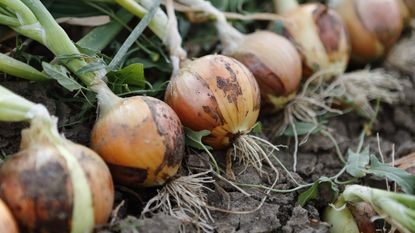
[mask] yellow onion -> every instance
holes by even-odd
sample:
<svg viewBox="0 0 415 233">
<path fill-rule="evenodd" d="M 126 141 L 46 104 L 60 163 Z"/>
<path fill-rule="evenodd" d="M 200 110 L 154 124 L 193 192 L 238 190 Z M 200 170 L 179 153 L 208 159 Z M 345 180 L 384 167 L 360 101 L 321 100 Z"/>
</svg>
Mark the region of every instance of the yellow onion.
<svg viewBox="0 0 415 233">
<path fill-rule="evenodd" d="M 0 168 L 0 196 L 9 207 L 21 227 L 28 232 L 41 232 L 45 233 L 56 232 L 68 233 L 85 232 L 91 232 L 95 224 L 104 224 L 108 219 L 112 210 L 114 195 L 114 190 L 111 175 L 106 165 L 98 155 L 87 147 L 70 142 L 57 134 L 56 121 L 51 124 L 40 119 L 35 119 L 31 124 L 30 128 L 22 131 L 22 140 L 20 152 L 12 156 Z M 49 131 L 48 127 L 56 128 Z"/>
<path fill-rule="evenodd" d="M 210 130 L 211 134 L 203 139 L 205 142 L 214 148 L 224 148 L 230 145 L 236 137 L 241 134 L 248 133 L 257 121 L 260 107 L 260 94 L 258 85 L 250 71 L 242 64 L 236 60 L 222 55 L 208 55 L 203 57 L 187 62 L 172 79 L 166 91 L 165 100 L 173 109 L 177 113 L 183 124 L 185 126 L 197 131 L 202 130 Z"/>
<path fill-rule="evenodd" d="M 352 55 L 351 57 L 353 62 L 365 64 L 376 60 L 383 57 L 389 48 L 396 42 L 400 35 L 403 27 L 403 18 L 401 14 L 401 8 L 398 0 L 394 0 L 331 0 L 330 4 L 341 16 L 348 30 L 350 38 L 352 50 Z"/>
<path fill-rule="evenodd" d="M 179 119 L 173 110 L 165 103 L 155 98 L 142 96 L 138 96 L 121 99 L 113 94 L 106 88 L 98 91 L 98 96 L 101 108 L 101 112 L 93 128 L 91 138 L 91 146 L 108 164 L 115 180 L 120 183 L 131 187 L 163 185 L 167 180 L 175 175 L 180 167 L 184 152 L 184 131 Z"/>
<path fill-rule="evenodd" d="M 272 103 L 277 109 L 283 106 L 282 102 L 286 102 L 289 96 L 296 92 L 301 82 L 302 74 L 301 60 L 299 55 L 292 43 L 283 37 L 268 31 L 258 31 L 244 36 L 234 49 L 230 50 L 227 54 L 244 64 L 253 74 L 258 83 L 263 99 L 268 103 Z"/>
<path fill-rule="evenodd" d="M 327 70 L 332 69 L 342 73 L 346 68 L 348 63 L 350 50 L 347 36 L 346 29 L 339 15 L 334 11 L 319 3 L 314 3 L 299 5 L 293 0 L 277 0 L 279 13 L 283 15 L 286 20 L 276 22 L 273 27 L 273 30 L 279 32 L 293 42 L 302 57 L 303 65 L 303 75 L 307 77 L 320 70 Z"/>
<path fill-rule="evenodd" d="M 17 225 L 9 209 L 8 208 L 0 198 L 0 232 L 3 233 L 19 233 Z"/>
<path fill-rule="evenodd" d="M 277 110 L 283 106 L 293 95 L 298 88 L 302 77 L 301 59 L 294 45 L 284 37 L 268 31 L 258 31 L 246 35 L 241 33 L 228 23 L 224 14 L 213 6 L 210 2 L 202 0 L 179 0 L 194 9 L 207 13 L 206 15 L 213 16 L 216 20 L 216 26 L 223 48 L 222 50 L 224 55 L 232 57 L 236 59 L 242 63 L 251 71 L 259 85 L 262 96 L 265 103 L 274 105 Z"/>
</svg>

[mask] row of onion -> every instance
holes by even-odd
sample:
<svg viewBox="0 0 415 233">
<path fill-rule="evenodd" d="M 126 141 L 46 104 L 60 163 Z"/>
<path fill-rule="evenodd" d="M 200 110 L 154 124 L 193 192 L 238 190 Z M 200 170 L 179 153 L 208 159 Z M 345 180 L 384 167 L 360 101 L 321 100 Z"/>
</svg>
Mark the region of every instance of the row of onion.
<svg viewBox="0 0 415 233">
<path fill-rule="evenodd" d="M 160 208 L 160 199 L 166 192 L 173 191 L 187 198 L 181 189 L 180 177 L 176 177 L 184 155 L 184 133 L 182 124 L 196 131 L 208 130 L 212 133 L 203 140 L 215 149 L 232 148 L 233 154 L 250 166 L 254 166 L 261 174 L 263 159 L 278 173 L 268 156 L 270 150 L 274 151 L 276 147 L 262 139 L 248 135 L 258 119 L 261 95 L 266 104 L 272 106 L 273 111 L 281 109 L 295 97 L 295 93 L 300 89 L 301 79 L 326 70 L 334 70 L 335 75 L 343 74 L 347 66 L 351 49 L 353 61 L 367 63 L 383 56 L 400 35 L 404 19 L 402 12 L 410 12 L 403 2 L 390 0 L 374 1 L 334 1 L 330 4 L 336 11 L 317 3 L 299 5 L 293 0 L 277 0 L 279 12 L 283 15 L 282 26 L 282 36 L 266 31 L 260 31 L 245 35 L 239 32 L 227 22 L 225 16 L 208 2 L 201 0 L 179 0 L 184 4 L 214 16 L 223 47 L 224 55 L 209 55 L 192 60 L 187 59 L 177 31 L 177 23 L 171 6 L 167 24 L 154 23 L 151 28 L 169 46 L 173 69 L 172 79 L 166 91 L 165 103 L 155 98 L 140 96 L 121 98 L 112 93 L 105 83 L 105 70 L 81 73 L 77 72 L 89 64 L 63 30 L 59 26 L 39 0 L 0 1 L 0 6 L 6 6 L 22 17 L 16 26 L 15 22 L 8 25 L 16 31 L 45 45 L 57 56 L 73 56 L 64 65 L 81 79 L 87 87 L 97 93 L 99 115 L 92 131 L 91 146 L 107 163 L 116 182 L 133 188 L 165 185 L 156 198 L 150 201 L 145 210 L 152 209 L 150 205 L 156 203 Z M 93 157 L 91 151 L 64 143 L 66 149 L 62 152 L 60 142 L 48 151 L 46 146 L 30 150 L 29 143 L 24 140 L 21 155 L 5 163 L 0 170 L 2 186 L 8 183 L 7 177 L 22 176 L 27 166 L 34 166 L 33 162 L 19 162 L 18 157 L 28 161 L 40 154 L 64 154 L 50 157 L 57 161 L 55 165 L 70 164 L 65 156 L 69 150 L 77 159 L 77 154 Z M 51 217 L 62 215 L 41 215 L 45 220 L 32 222 L 24 214 L 38 211 L 32 208 L 20 214 L 21 208 L 13 204 L 13 200 L 5 194 L 0 193 L 3 200 L 8 204 L 19 223 L 29 230 L 49 232 L 46 223 L 61 224 Z M 107 221 L 108 213 L 101 210 L 97 212 L 106 215 L 98 220 L 78 226 L 72 218 L 80 218 L 79 207 L 72 207 L 64 220 L 72 224 L 65 232 L 88 232 L 93 224 Z M 44 180 L 52 168 L 48 168 L 45 175 L 37 165 L 30 178 Z M 386 22 L 381 22 L 378 11 L 384 7 L 392 12 Z M 192 200 L 198 207 L 188 207 L 179 214 L 205 206 L 204 199 Z M 210 216 L 208 211 L 201 211 L 200 221 L 209 222 Z M 74 194 L 82 196 L 75 184 L 82 183 L 80 179 L 72 182 Z M 108 206 L 111 196 L 107 196 L 97 207 Z M 47 126 L 42 124 L 31 131 L 38 133 Z M 208 178 L 196 177 L 195 181 L 210 182 Z M 96 182 L 104 182 L 107 175 L 100 175 Z M 173 29 L 168 33 L 161 33 L 160 27 Z M 53 192 L 55 187 L 48 186 L 41 189 Z M 99 191 L 111 193 L 112 186 Z M 88 199 L 83 191 L 83 202 L 76 202 L 85 204 Z M 178 216 L 177 211 L 169 207 L 169 212 Z M 166 19 L 163 12 L 159 11 L 160 19 Z M 87 194 L 95 194 L 93 186 Z M 42 136 L 34 145 L 41 145 Z M 105 170 L 102 164 L 94 166 Z M 83 174 L 79 167 L 72 168 Z M 362 46 L 366 42 L 374 47 Z M 125 7 L 125 0 L 118 3 Z M 67 195 L 60 197 L 70 200 Z M 149 1 L 141 1 L 148 6 Z M 54 130 L 54 140 L 58 138 Z M 68 203 L 62 207 L 71 207 Z M 208 226 L 203 230 L 212 230 Z M 66 188 L 72 188 L 67 183 Z"/>
</svg>

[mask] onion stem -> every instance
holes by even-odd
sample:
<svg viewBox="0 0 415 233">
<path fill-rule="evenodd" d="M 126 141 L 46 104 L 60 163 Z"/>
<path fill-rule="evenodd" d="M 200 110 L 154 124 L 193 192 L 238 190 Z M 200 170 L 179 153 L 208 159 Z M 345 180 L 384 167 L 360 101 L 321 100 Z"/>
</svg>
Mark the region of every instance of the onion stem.
<svg viewBox="0 0 415 233">
<path fill-rule="evenodd" d="M 346 202 L 361 202 L 363 201 L 371 205 L 374 210 L 387 221 L 402 232 L 415 232 L 415 196 L 401 193 L 397 193 L 373 188 L 363 186 L 359 185 L 351 185 L 347 186 L 342 195 L 342 199 L 343 197 Z"/>
<path fill-rule="evenodd" d="M 20 24 L 20 25 L 11 28 L 23 35 L 33 39 L 44 45 L 48 48 L 57 56 L 82 55 L 77 48 L 65 32 L 57 23 L 52 16 L 39 0 L 0 0 L 0 6 L 7 7 L 8 10 L 12 10 Z M 74 73 L 89 64 L 82 58 L 76 57 L 62 62 Z M 79 75 L 79 78 L 88 86 L 92 85 L 98 74 L 93 72 L 86 72 Z"/>
<path fill-rule="evenodd" d="M 0 72 L 3 72 L 11 75 L 17 77 L 22 78 L 33 81 L 43 81 L 50 80 L 50 78 L 46 75 L 27 64 L 17 60 L 13 58 L 2 53 L 0 53 Z"/>
<path fill-rule="evenodd" d="M 297 0 L 275 0 L 274 2 L 276 5 L 278 15 L 279 14 L 283 14 L 295 9 L 299 7 Z"/>
<path fill-rule="evenodd" d="M 142 0 L 115 0 L 115 2 L 127 10 L 131 13 L 140 18 L 143 18 L 147 13 L 148 15 L 148 10 L 152 5 L 154 1 Z M 168 21 L 168 19 L 165 13 L 159 8 L 156 13 L 155 17 L 150 21 L 149 28 L 163 41 L 166 37 Z"/>
<path fill-rule="evenodd" d="M 30 101 L 29 101 L 22 97 L 15 94 L 9 90 L 0 85 L 0 120 L 13 122 L 20 121 L 30 120 L 32 114 L 27 114 L 36 107 L 36 104 Z"/>
</svg>

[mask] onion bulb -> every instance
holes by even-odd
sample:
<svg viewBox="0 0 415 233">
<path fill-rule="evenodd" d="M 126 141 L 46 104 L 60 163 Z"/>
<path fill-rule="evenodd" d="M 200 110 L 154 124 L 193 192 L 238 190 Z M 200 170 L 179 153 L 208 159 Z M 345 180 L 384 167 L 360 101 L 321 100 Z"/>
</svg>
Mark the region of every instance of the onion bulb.
<svg viewBox="0 0 415 233">
<path fill-rule="evenodd" d="M 280 100 L 284 97 L 288 97 L 297 91 L 302 77 L 301 59 L 298 53 L 292 43 L 283 37 L 268 31 L 258 31 L 251 34 L 245 35 L 236 48 L 226 53 L 244 64 L 253 74 L 258 83 L 263 99 L 266 103 L 272 103 L 277 110 L 283 105 Z"/>
<path fill-rule="evenodd" d="M 175 111 L 185 126 L 197 131 L 202 130 L 210 130 L 212 134 L 205 138 L 205 142 L 216 149 L 228 147 L 239 134 L 243 134 L 249 132 L 256 122 L 259 114 L 260 104 L 260 100 L 259 87 L 250 71 L 242 64 L 236 60 L 222 55 L 209 55 L 187 62 L 172 79 L 166 90 L 165 100 Z"/>
<path fill-rule="evenodd" d="M 299 87 L 302 76 L 301 58 L 293 44 L 283 37 L 274 33 L 267 31 L 258 31 L 246 35 L 241 33 L 230 25 L 227 21 L 223 13 L 214 7 L 207 1 L 179 0 L 197 10 L 203 11 L 216 18 L 216 25 L 223 48 L 223 54 L 234 58 L 241 62 L 251 71 L 259 85 L 262 98 L 263 97 L 264 103 L 271 104 L 278 110 L 292 97 Z"/>
<path fill-rule="evenodd" d="M 93 151 L 88 148 L 70 141 L 59 134 L 57 128 L 57 119 L 50 116 L 45 107 L 41 105 L 36 105 L 11 92 L 0 86 L 0 103 L 2 107 L 0 111 L 0 119 L 13 121 L 21 116 L 25 116 L 31 123 L 30 128 L 23 130 L 20 151 L 5 162 L 0 168 L 0 197 L 8 206 L 23 230 L 30 232 L 53 232 L 72 233 L 91 232 L 95 224 L 105 224 L 111 214 L 114 197 L 114 190 L 110 172 L 103 160 Z"/>
<path fill-rule="evenodd" d="M 303 63 L 303 73 L 305 77 L 309 77 L 314 73 L 320 70 L 335 70 L 343 74 L 348 64 L 350 48 L 345 26 L 340 17 L 336 12 L 319 3 L 314 3 L 298 5 L 295 0 L 278 0 L 278 12 L 284 16 L 285 20 L 276 22 L 272 30 L 279 32 L 294 43 L 302 57 Z"/>
<path fill-rule="evenodd" d="M 341 16 L 349 32 L 352 50 L 352 55 L 351 57 L 354 62 L 365 64 L 376 60 L 383 57 L 389 48 L 396 42 L 400 35 L 403 27 L 403 18 L 402 18 L 400 5 L 397 0 L 367 0 L 363 1 L 359 0 L 331 0 L 330 4 Z"/>
<path fill-rule="evenodd" d="M 179 119 L 175 113 L 168 105 L 161 101 L 152 97 L 138 96 L 122 99 L 114 95 L 105 85 L 98 92 L 98 96 L 101 112 L 93 128 L 91 138 L 91 146 L 108 164 L 115 180 L 120 183 L 131 187 L 146 186 L 155 186 L 162 185 L 170 178 L 176 174 L 180 166 L 184 153 L 184 132 Z"/>
<path fill-rule="evenodd" d="M 17 225 L 9 209 L 8 208 L 0 198 L 0 228 L 2 233 L 17 233 L 19 232 L 17 226 Z"/>
</svg>

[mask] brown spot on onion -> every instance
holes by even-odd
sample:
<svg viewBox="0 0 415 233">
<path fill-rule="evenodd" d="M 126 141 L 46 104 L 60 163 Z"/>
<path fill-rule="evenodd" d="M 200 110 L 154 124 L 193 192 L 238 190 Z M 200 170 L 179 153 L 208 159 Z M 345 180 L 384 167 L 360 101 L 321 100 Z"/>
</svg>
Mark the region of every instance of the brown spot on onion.
<svg viewBox="0 0 415 233">
<path fill-rule="evenodd" d="M 108 164 L 109 167 L 113 176 L 123 181 L 122 183 L 127 186 L 132 187 L 140 187 L 140 184 L 144 183 L 146 181 L 147 177 L 147 170 L 139 168 L 129 167 L 118 165 L 112 164 Z"/>
<path fill-rule="evenodd" d="M 283 15 L 287 18 L 287 22 L 283 24 L 284 30 L 288 31 L 289 38 L 297 48 L 302 57 L 303 63 L 303 75 L 307 77 L 320 70 L 327 69 L 336 69 L 340 73 L 345 70 L 349 59 L 349 43 L 345 27 L 337 13 L 322 4 L 316 3 L 302 4 L 296 9 L 287 12 Z"/>
<path fill-rule="evenodd" d="M 359 229 L 359 232 L 369 233 L 373 233 L 377 232 L 376 229 L 375 225 L 372 220 L 373 217 L 377 216 L 377 214 L 370 205 L 370 204 L 364 202 L 360 202 L 358 203 L 348 204 L 348 206 L 354 218 Z"/>
<path fill-rule="evenodd" d="M 231 135 L 249 131 L 256 122 L 259 112 L 260 97 L 258 86 L 253 76 L 246 67 L 236 60 L 222 55 L 208 55 L 189 62 L 179 71 L 178 75 L 173 77 L 166 91 L 166 101 L 176 112 L 184 125 L 194 130 L 210 130 L 212 133 L 203 140 L 214 148 L 220 148 L 227 147 L 231 140 Z"/>
<path fill-rule="evenodd" d="M 179 168 L 184 154 L 184 133 L 179 119 L 172 109 L 168 105 L 157 99 L 150 97 L 143 97 L 137 96 L 123 99 L 111 109 L 101 116 L 96 123 L 92 131 L 91 140 L 91 146 L 108 164 L 123 167 L 146 170 L 145 180 L 142 181 L 143 177 L 142 173 L 137 173 L 136 181 L 141 181 L 134 186 L 157 186 L 166 183 L 166 178 L 174 176 Z M 113 173 L 115 180 L 122 184 L 129 185 L 132 179 L 131 174 L 128 176 L 121 172 Z"/>
<path fill-rule="evenodd" d="M 328 10 L 328 8 L 324 8 L 320 7 L 315 9 L 313 13 L 316 23 L 319 26 L 317 27 L 321 41 L 327 52 L 329 54 L 338 50 L 339 46 L 341 31 L 345 29 L 343 29 L 343 25 L 340 18 L 337 14 L 333 14 L 333 11 Z"/>
</svg>

